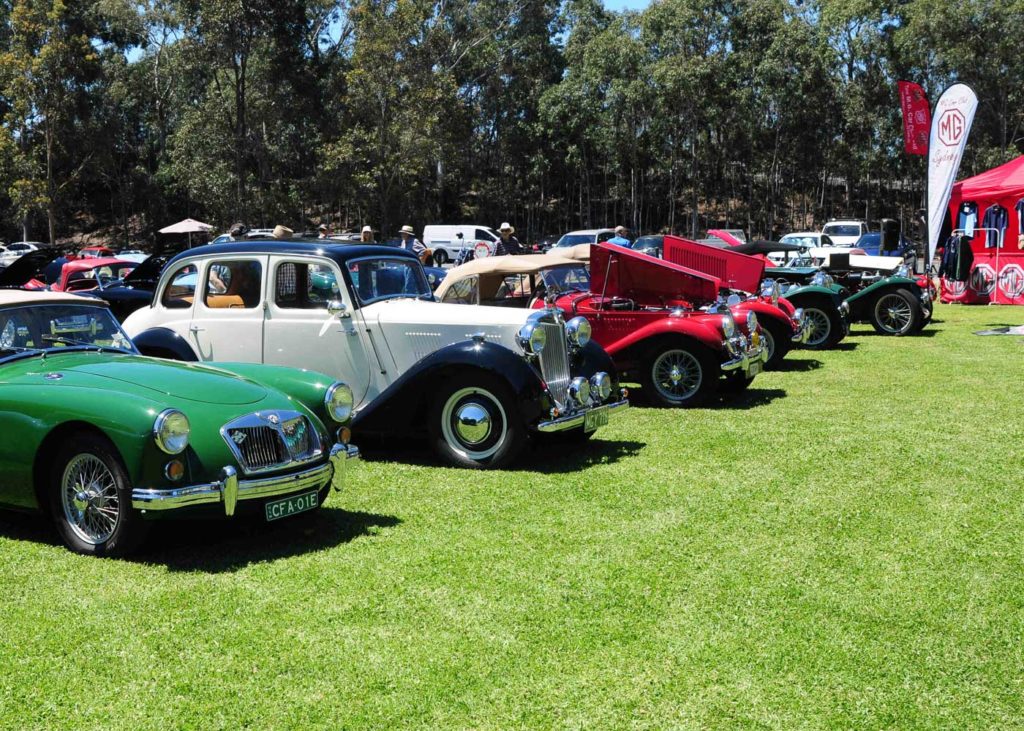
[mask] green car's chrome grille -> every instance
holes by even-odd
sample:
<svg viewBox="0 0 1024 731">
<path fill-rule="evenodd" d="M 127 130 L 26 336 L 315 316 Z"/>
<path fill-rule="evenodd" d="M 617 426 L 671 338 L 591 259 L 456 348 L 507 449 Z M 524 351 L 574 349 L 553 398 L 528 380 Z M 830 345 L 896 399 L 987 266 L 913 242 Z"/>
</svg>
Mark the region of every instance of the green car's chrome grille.
<svg viewBox="0 0 1024 731">
<path fill-rule="evenodd" d="M 318 434 L 305 416 L 291 411 L 265 411 L 246 415 L 226 424 L 221 430 L 222 436 L 236 458 L 244 474 L 256 474 L 282 469 L 312 461 L 320 457 L 323 452 Z"/>
</svg>

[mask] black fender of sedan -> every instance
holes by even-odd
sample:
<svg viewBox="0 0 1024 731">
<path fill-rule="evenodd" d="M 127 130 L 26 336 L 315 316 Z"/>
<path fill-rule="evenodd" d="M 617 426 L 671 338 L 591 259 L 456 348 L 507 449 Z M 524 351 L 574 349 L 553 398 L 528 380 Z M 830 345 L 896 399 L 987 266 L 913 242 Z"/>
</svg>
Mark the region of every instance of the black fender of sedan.
<svg viewBox="0 0 1024 731">
<path fill-rule="evenodd" d="M 471 372 L 484 372 L 502 379 L 516 396 L 520 413 L 526 424 L 536 423 L 546 416 L 551 406 L 539 374 L 522 355 L 504 346 L 490 342 L 464 341 L 441 348 L 415 364 L 374 400 L 355 415 L 352 429 L 358 434 L 366 433 L 381 435 L 422 431 L 425 426 L 427 411 L 438 386 L 448 379 L 456 379 Z M 591 355 L 595 363 L 600 359 L 595 355 Z"/>
<path fill-rule="evenodd" d="M 143 355 L 165 358 L 189 362 L 198 362 L 198 357 L 189 343 L 177 333 L 169 329 L 157 327 L 139 333 L 133 340 L 136 347 Z"/>
</svg>

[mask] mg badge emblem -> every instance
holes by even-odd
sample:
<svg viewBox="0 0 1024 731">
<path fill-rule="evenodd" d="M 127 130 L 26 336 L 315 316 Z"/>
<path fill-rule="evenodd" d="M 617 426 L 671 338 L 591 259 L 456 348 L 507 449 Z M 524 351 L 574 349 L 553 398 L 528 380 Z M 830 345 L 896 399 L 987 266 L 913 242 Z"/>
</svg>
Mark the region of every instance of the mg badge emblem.
<svg viewBox="0 0 1024 731">
<path fill-rule="evenodd" d="M 991 296 L 996 284 L 996 276 L 995 272 L 991 266 L 983 263 L 977 265 L 971 275 L 970 284 L 971 289 L 977 293 L 982 295 Z"/>
<path fill-rule="evenodd" d="M 277 414 L 271 414 L 267 417 L 270 424 L 274 425 L 278 425 L 280 420 Z"/>
<path fill-rule="evenodd" d="M 1017 264 L 1009 264 L 1004 267 L 1001 272 L 999 278 L 999 289 L 1007 296 L 1011 298 L 1019 298 L 1024 291 L 1024 268 Z"/>
<path fill-rule="evenodd" d="M 236 445 L 240 445 L 244 442 L 247 437 L 246 433 L 239 431 L 235 431 L 231 433 L 231 437 L 232 441 L 236 443 Z"/>
<path fill-rule="evenodd" d="M 966 125 L 965 119 L 962 113 L 957 109 L 948 109 L 942 113 L 938 122 L 938 138 L 945 146 L 954 146 L 959 144 L 964 132 Z"/>
</svg>

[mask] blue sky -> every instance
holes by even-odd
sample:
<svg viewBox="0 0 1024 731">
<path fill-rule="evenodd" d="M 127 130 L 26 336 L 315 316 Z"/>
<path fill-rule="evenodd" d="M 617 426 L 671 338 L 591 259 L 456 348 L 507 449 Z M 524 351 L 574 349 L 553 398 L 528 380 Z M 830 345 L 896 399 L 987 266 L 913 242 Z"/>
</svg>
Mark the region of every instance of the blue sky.
<svg viewBox="0 0 1024 731">
<path fill-rule="evenodd" d="M 617 11 L 624 10 L 641 10 L 645 8 L 649 5 L 651 0 L 604 0 L 604 4 L 606 8 Z"/>
</svg>

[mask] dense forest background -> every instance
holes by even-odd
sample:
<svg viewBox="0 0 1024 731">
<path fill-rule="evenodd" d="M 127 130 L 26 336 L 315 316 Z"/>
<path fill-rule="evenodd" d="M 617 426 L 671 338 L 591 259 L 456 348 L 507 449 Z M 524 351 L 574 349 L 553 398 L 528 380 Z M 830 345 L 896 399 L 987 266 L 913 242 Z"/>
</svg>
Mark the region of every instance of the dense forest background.
<svg viewBox="0 0 1024 731">
<path fill-rule="evenodd" d="M 282 223 L 298 230 L 328 221 L 340 229 L 370 223 L 387 235 L 403 224 L 510 221 L 529 239 L 574 228 L 622 223 L 639 233 L 667 229 L 691 234 L 717 224 L 767 235 L 810 226 L 837 215 L 910 220 L 922 203 L 924 160 L 904 156 L 896 84 L 901 77 L 923 83 L 933 101 L 955 79 L 972 85 L 981 100 L 961 174 L 975 173 L 1020 154 L 1024 135 L 1024 59 L 1018 35 L 1024 16 L 1023 0 L 656 0 L 643 12 L 612 12 L 591 0 L 0 0 L 0 238 L 53 240 L 90 232 L 115 243 L 153 239 L 155 229 L 189 215 L 225 228 L 236 220 L 260 227 Z"/>
</svg>

